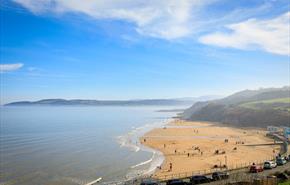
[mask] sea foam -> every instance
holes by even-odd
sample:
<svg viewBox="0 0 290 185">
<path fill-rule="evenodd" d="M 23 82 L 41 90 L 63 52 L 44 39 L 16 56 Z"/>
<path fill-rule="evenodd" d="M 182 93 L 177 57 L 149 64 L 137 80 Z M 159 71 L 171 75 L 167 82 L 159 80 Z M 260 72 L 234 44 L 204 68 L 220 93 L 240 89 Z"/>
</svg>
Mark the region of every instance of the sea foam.
<svg viewBox="0 0 290 185">
<path fill-rule="evenodd" d="M 161 128 L 173 119 L 165 119 L 165 120 L 158 122 L 147 124 L 143 126 L 135 128 L 136 127 L 132 127 L 132 130 L 127 133 L 127 134 L 117 137 L 117 140 L 120 145 L 120 147 L 126 147 L 130 149 L 132 151 L 138 152 L 140 151 L 153 153 L 149 160 L 142 161 L 139 163 L 131 166 L 131 170 L 129 170 L 126 176 L 127 180 L 136 178 L 154 173 L 154 172 L 158 166 L 161 166 L 164 160 L 164 156 L 163 155 L 160 151 L 156 150 L 153 149 L 143 145 L 140 143 L 139 138 L 141 137 L 147 132 L 155 128 Z M 144 166 L 146 165 L 145 169 L 144 170 Z"/>
</svg>

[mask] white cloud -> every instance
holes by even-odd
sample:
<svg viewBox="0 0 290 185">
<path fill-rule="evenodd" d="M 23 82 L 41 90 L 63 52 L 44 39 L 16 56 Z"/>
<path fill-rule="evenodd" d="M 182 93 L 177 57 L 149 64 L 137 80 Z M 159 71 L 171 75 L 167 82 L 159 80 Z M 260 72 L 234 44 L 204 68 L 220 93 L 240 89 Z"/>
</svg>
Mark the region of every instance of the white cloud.
<svg viewBox="0 0 290 185">
<path fill-rule="evenodd" d="M 124 20 L 132 23 L 136 25 L 136 30 L 139 34 L 166 39 L 174 39 L 187 36 L 191 33 L 195 12 L 197 12 L 206 5 L 217 0 L 184 0 L 180 1 L 176 0 L 105 0 L 91 0 L 89 1 L 75 0 L 13 0 L 36 14 L 53 12 L 54 13 L 64 13 L 68 12 L 81 13 L 97 19 L 111 19 Z"/>
<path fill-rule="evenodd" d="M 14 64 L 0 64 L 0 71 L 1 73 L 6 72 L 14 71 L 19 69 L 24 65 L 21 63 L 16 63 Z"/>
<path fill-rule="evenodd" d="M 231 31 L 227 33 L 221 32 L 217 32 L 206 35 L 199 38 L 199 41 L 204 44 L 212 45 L 220 47 L 230 47 L 240 49 L 245 49 L 245 50 L 258 48 L 266 51 L 271 53 L 283 55 L 290 55 L 289 47 L 290 47 L 289 35 L 290 29 L 289 31 L 290 11 L 275 18 L 267 20 L 250 19 L 246 21 L 235 24 L 229 25 L 225 27 Z"/>
</svg>

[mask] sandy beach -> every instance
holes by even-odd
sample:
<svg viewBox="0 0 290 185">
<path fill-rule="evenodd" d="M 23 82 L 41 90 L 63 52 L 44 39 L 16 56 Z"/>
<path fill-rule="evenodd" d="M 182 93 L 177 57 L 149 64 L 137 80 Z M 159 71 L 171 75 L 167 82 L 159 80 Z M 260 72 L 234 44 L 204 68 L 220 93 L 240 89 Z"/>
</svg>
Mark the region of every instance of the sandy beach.
<svg viewBox="0 0 290 185">
<path fill-rule="evenodd" d="M 156 128 L 145 134 L 140 140 L 142 144 L 160 151 L 164 154 L 165 160 L 160 169 L 155 172 L 154 177 L 161 178 L 168 175 L 182 173 L 186 173 L 224 167 L 225 164 L 228 168 L 234 168 L 251 164 L 251 163 L 271 159 L 280 152 L 280 145 L 260 145 L 265 144 L 273 143 L 273 140 L 266 137 L 266 131 L 259 129 L 248 129 L 227 127 L 221 124 L 200 122 L 191 122 L 179 120 L 175 120 L 162 128 Z"/>
</svg>

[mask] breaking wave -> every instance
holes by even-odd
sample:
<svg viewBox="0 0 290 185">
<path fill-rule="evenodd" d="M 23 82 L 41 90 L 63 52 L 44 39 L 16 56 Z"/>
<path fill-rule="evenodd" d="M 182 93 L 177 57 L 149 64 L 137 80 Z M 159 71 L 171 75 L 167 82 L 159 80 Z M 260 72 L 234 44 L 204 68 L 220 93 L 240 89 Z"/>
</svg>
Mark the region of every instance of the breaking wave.
<svg viewBox="0 0 290 185">
<path fill-rule="evenodd" d="M 149 163 L 153 161 L 155 153 L 154 151 L 152 155 L 152 156 L 149 160 L 141 162 L 135 165 L 131 166 L 131 168 L 135 168 Z"/>
<path fill-rule="evenodd" d="M 128 180 L 151 174 L 155 171 L 157 167 L 161 166 L 164 160 L 164 158 L 163 154 L 159 151 L 145 146 L 140 143 L 139 138 L 152 129 L 157 128 L 163 127 L 166 124 L 172 120 L 173 119 L 165 119 L 162 121 L 149 124 L 145 124 L 144 126 L 135 128 L 136 127 L 132 127 L 132 130 L 127 133 L 127 134 L 117 137 L 117 140 L 120 145 L 120 147 L 126 147 L 130 149 L 131 151 L 136 152 L 142 151 L 144 152 L 148 152 L 152 153 L 152 155 L 150 159 L 141 162 L 137 164 L 131 166 L 126 176 L 127 181 Z"/>
</svg>

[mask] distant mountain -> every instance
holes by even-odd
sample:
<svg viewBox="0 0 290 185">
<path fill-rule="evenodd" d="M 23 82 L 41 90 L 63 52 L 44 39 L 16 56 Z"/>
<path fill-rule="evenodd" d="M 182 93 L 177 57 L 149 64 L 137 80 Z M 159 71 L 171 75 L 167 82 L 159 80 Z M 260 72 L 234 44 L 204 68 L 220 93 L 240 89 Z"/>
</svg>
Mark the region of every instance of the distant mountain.
<svg viewBox="0 0 290 185">
<path fill-rule="evenodd" d="M 165 99 L 152 99 L 130 100 L 90 100 L 74 99 L 70 100 L 60 99 L 45 99 L 37 101 L 22 101 L 9 103 L 4 106 L 24 106 L 45 105 L 56 105 L 54 106 L 61 105 L 67 105 L 65 106 L 74 105 L 80 105 L 101 106 L 112 106 L 116 105 L 121 106 L 125 106 L 154 105 L 164 106 L 177 105 L 185 105 L 189 106 L 193 104 L 195 102 L 204 99 L 204 97 L 200 97 L 202 98 L 187 98 Z M 209 100 L 214 97 L 209 95 L 208 100 Z"/>
<path fill-rule="evenodd" d="M 187 101 L 191 101 L 195 102 L 200 101 L 204 101 L 215 100 L 223 98 L 225 96 L 213 95 L 206 95 L 208 96 L 193 97 L 192 97 L 176 98 L 175 100 Z"/>
<path fill-rule="evenodd" d="M 182 118 L 189 120 L 209 121 L 220 122 L 230 124 L 236 126 L 251 126 L 264 127 L 270 125 L 286 126 L 290 126 L 290 87 L 284 87 L 282 88 L 268 88 L 256 90 L 247 90 L 239 92 L 229 96 L 222 99 L 209 101 L 197 102 L 191 107 L 183 112 Z"/>
</svg>

